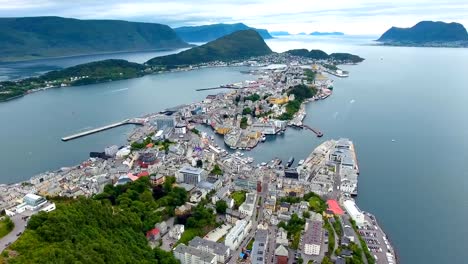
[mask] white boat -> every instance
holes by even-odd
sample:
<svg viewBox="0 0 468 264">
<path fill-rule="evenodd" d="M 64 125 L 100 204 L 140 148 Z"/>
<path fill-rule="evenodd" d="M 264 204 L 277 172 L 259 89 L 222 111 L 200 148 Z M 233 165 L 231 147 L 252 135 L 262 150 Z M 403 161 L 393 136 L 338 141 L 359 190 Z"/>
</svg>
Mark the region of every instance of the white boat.
<svg viewBox="0 0 468 264">
<path fill-rule="evenodd" d="M 304 160 L 300 160 L 298 163 L 299 166 L 303 164 L 304 162 Z"/>
</svg>

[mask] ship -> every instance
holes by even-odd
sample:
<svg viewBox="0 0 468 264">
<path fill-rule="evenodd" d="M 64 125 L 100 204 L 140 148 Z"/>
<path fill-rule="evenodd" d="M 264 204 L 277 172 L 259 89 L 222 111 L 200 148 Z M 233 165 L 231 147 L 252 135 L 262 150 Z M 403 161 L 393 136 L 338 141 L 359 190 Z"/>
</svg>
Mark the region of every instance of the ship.
<svg viewBox="0 0 468 264">
<path fill-rule="evenodd" d="M 298 163 L 299 166 L 303 164 L 304 162 L 303 158 L 302 161 L 301 159 Z"/>
<path fill-rule="evenodd" d="M 261 137 L 261 142 L 265 142 L 266 141 L 266 137 L 263 133 Z"/>
<path fill-rule="evenodd" d="M 294 157 L 290 157 L 286 165 L 288 166 L 286 167 L 291 167 L 294 162 Z"/>
</svg>

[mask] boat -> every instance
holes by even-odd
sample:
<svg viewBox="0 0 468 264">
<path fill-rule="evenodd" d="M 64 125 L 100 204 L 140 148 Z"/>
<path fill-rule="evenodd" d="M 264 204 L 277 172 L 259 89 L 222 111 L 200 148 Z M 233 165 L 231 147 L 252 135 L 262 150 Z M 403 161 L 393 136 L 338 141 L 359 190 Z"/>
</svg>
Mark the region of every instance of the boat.
<svg viewBox="0 0 468 264">
<path fill-rule="evenodd" d="M 303 164 L 304 162 L 303 158 L 302 161 L 301 159 L 298 163 L 299 166 Z"/>
<path fill-rule="evenodd" d="M 261 142 L 265 142 L 266 141 L 266 137 L 263 133 L 261 137 Z"/>
<path fill-rule="evenodd" d="M 277 165 L 281 165 L 282 164 L 282 160 L 278 158 L 278 160 Z"/>
<path fill-rule="evenodd" d="M 267 164 L 266 162 L 263 162 L 259 165 L 264 166 L 268 165 Z"/>
<path fill-rule="evenodd" d="M 290 157 L 286 165 L 287 167 L 291 167 L 294 162 L 294 157 Z"/>
</svg>

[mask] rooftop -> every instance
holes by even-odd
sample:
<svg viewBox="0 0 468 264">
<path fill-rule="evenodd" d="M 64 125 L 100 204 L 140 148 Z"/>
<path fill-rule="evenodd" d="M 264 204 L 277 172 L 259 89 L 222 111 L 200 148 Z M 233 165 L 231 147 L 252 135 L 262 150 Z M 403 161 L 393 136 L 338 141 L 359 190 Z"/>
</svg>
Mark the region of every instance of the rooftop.
<svg viewBox="0 0 468 264">
<path fill-rule="evenodd" d="M 196 168 L 188 166 L 186 166 L 179 170 L 180 173 L 198 174 L 201 174 L 204 170 L 200 168 Z"/>
<path fill-rule="evenodd" d="M 196 248 L 200 247 L 204 247 L 212 249 L 215 254 L 220 255 L 224 255 L 229 249 L 228 247 L 223 244 L 203 239 L 197 236 L 189 242 L 189 246 L 191 246 Z"/>
<path fill-rule="evenodd" d="M 334 214 L 338 215 L 342 215 L 344 213 L 343 211 L 336 200 L 330 199 L 331 200 L 327 200 L 328 208 L 328 210 L 332 211 Z"/>
<path fill-rule="evenodd" d="M 216 257 L 214 254 L 207 252 L 205 252 L 196 248 L 189 246 L 187 246 L 183 244 L 179 244 L 173 251 L 181 254 L 185 254 L 187 253 L 191 255 L 197 256 L 201 261 L 206 262 L 210 262 Z"/>
<path fill-rule="evenodd" d="M 312 221 L 308 222 L 308 227 L 303 237 L 304 244 L 312 244 L 321 245 L 322 237 L 322 222 L 318 221 Z"/>
</svg>

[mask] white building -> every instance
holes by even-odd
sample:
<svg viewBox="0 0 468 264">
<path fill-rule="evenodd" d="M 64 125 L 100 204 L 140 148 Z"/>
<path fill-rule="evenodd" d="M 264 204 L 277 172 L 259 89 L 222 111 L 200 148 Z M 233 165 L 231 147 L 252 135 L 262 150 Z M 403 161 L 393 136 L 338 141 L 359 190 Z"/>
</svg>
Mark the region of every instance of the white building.
<svg viewBox="0 0 468 264">
<path fill-rule="evenodd" d="M 178 240 L 180 240 L 182 233 L 185 231 L 184 226 L 185 225 L 179 225 L 177 224 L 173 226 L 173 227 L 169 232 L 169 237 Z"/>
<path fill-rule="evenodd" d="M 207 252 L 201 250 L 190 246 L 187 246 L 183 244 L 180 244 L 174 249 L 173 254 L 174 252 L 174 257 L 179 260 L 181 264 L 215 264 L 217 258 L 214 254 Z"/>
<path fill-rule="evenodd" d="M 105 151 L 105 155 L 109 157 L 114 157 L 119 150 L 117 145 L 111 145 L 113 146 L 106 147 L 104 153 Z"/>
<path fill-rule="evenodd" d="M 352 200 L 347 200 L 343 202 L 344 207 L 346 211 L 350 216 L 356 223 L 357 226 L 364 226 L 364 220 L 365 222 L 364 215 L 356 205 L 354 201 Z"/>
<path fill-rule="evenodd" d="M 247 193 L 245 202 L 240 205 L 239 210 L 240 213 L 245 216 L 252 216 L 255 209 L 256 197 L 257 197 L 256 193 Z"/>
<path fill-rule="evenodd" d="M 208 240 L 200 238 L 201 237 L 196 237 L 189 242 L 189 246 L 196 248 L 205 252 L 211 253 L 215 255 L 218 263 L 225 263 L 228 259 L 231 254 L 231 249 L 223 244 Z"/>
<path fill-rule="evenodd" d="M 238 220 L 235 225 L 230 231 L 227 235 L 225 239 L 225 245 L 229 247 L 233 251 L 237 249 L 242 240 L 243 240 L 250 230 L 251 228 L 251 222 L 243 219 L 244 220 Z"/>
</svg>

